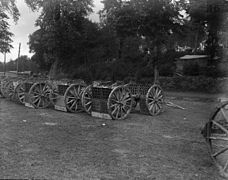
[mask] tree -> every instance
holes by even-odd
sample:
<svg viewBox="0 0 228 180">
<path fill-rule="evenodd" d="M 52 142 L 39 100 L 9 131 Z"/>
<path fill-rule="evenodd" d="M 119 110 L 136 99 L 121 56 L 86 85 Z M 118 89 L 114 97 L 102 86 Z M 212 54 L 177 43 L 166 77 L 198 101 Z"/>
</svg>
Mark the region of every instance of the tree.
<svg viewBox="0 0 228 180">
<path fill-rule="evenodd" d="M 55 62 L 61 66 L 65 66 L 66 67 L 72 64 L 72 59 L 70 56 L 72 53 L 80 55 L 74 60 L 76 61 L 80 61 L 82 48 L 80 47 L 83 36 L 83 25 L 86 21 L 85 18 L 92 10 L 92 0 L 86 0 L 82 1 L 78 0 L 51 0 L 47 1 L 43 0 L 26 0 L 26 2 L 29 6 L 33 10 L 41 9 L 41 13 L 40 17 L 36 20 L 36 26 L 40 26 L 40 31 L 30 36 L 30 44 L 31 50 L 37 53 L 33 56 L 44 58 L 43 62 L 47 62 L 52 65 Z M 33 36 L 42 37 L 36 45 L 38 39 Z M 78 62 L 73 62 L 74 63 Z"/>
<path fill-rule="evenodd" d="M 192 20 L 194 22 L 198 25 L 199 29 L 203 29 L 205 34 L 207 35 L 206 38 L 206 53 L 211 56 L 212 61 L 215 56 L 219 55 L 219 48 L 220 50 L 219 43 L 219 38 L 218 34 L 222 31 L 222 23 L 228 23 L 223 21 L 224 11 L 226 7 L 227 9 L 228 3 L 222 0 L 215 0 L 217 1 L 211 0 L 204 0 L 198 1 L 194 0 L 190 0 L 190 9 L 189 13 Z"/>
<path fill-rule="evenodd" d="M 101 12 L 102 17 L 104 24 L 112 27 L 116 33 L 120 40 L 120 48 L 122 52 L 122 43 L 124 38 L 130 36 L 136 36 L 141 38 L 145 43 L 147 51 L 145 51 L 148 56 L 150 60 L 149 65 L 153 64 L 155 68 L 158 64 L 158 60 L 161 55 L 165 50 L 169 40 L 171 36 L 183 33 L 184 25 L 186 20 L 181 13 L 181 11 L 185 10 L 187 1 L 183 0 L 176 1 L 168 0 L 131 0 L 127 1 L 117 0 L 103 0 L 104 8 Z M 120 55 L 119 57 L 121 58 L 121 52 Z"/>
<path fill-rule="evenodd" d="M 31 60 L 28 56 L 20 56 L 20 57 L 14 60 L 11 60 L 6 64 L 8 72 L 9 71 L 16 71 L 17 69 L 17 63 L 19 68 L 18 70 L 19 72 L 28 71 L 37 72 L 38 69 L 36 64 L 33 62 Z M 18 60 L 18 64 L 17 62 Z M 1 62 L 0 65 L 1 66 Z M 1 70 L 1 67 L 0 68 Z"/>
<path fill-rule="evenodd" d="M 19 12 L 15 4 L 15 0 L 10 0 L 8 1 L 4 0 L 0 0 L 0 52 L 3 53 L 10 52 L 10 50 L 12 47 L 11 42 L 12 44 L 12 39 L 10 38 L 14 35 L 9 31 L 9 24 L 8 22 L 9 18 L 8 14 L 10 14 L 13 18 L 13 19 L 16 23 L 19 17 Z"/>
</svg>

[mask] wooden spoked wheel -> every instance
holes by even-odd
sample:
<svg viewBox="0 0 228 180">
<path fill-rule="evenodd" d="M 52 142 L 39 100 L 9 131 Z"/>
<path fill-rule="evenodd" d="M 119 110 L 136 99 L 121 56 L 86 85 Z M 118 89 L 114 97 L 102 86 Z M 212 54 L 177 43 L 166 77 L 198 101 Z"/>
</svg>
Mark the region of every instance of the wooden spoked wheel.
<svg viewBox="0 0 228 180">
<path fill-rule="evenodd" d="M 154 116 L 157 115 L 162 112 L 164 103 L 164 95 L 162 90 L 160 86 L 155 84 L 152 86 L 151 86 L 146 95 L 146 105 L 148 109 L 150 115 Z"/>
<path fill-rule="evenodd" d="M 82 104 L 84 108 L 85 111 L 89 114 L 91 114 L 92 106 L 92 89 L 91 85 L 90 85 L 86 87 L 82 95 Z"/>
<path fill-rule="evenodd" d="M 50 98 L 50 94 L 52 91 L 52 86 L 49 84 L 44 82 L 41 82 L 33 84 L 29 91 L 30 103 L 31 103 L 33 107 L 38 108 L 47 108 L 51 103 Z"/>
<path fill-rule="evenodd" d="M 209 152 L 211 157 L 215 164 L 219 169 L 221 174 L 222 175 L 228 178 L 228 102 L 227 102 L 216 109 L 215 113 L 213 114 L 208 123 L 207 123 L 202 131 L 202 133 L 205 138 L 208 145 Z"/>
<path fill-rule="evenodd" d="M 2 89 L 1 91 L 3 84 L 4 80 L 2 78 L 0 81 L 0 95 L 2 95 Z"/>
<path fill-rule="evenodd" d="M 13 81 L 9 81 L 6 85 L 5 88 L 5 95 L 7 99 L 12 100 L 14 99 L 15 95 L 15 89 Z"/>
<path fill-rule="evenodd" d="M 11 82 L 9 81 L 3 81 L 1 87 L 1 92 L 3 97 L 7 97 L 7 85 Z"/>
<path fill-rule="evenodd" d="M 20 82 L 16 87 L 15 89 L 16 97 L 17 101 L 22 104 L 26 103 L 25 102 L 25 86 L 24 82 Z"/>
<path fill-rule="evenodd" d="M 124 86 L 119 86 L 115 88 L 114 88 L 109 95 L 107 105 L 108 112 L 112 119 L 115 120 L 121 120 L 126 118 L 131 111 L 132 109 L 132 103 L 133 103 L 131 94 L 128 88 Z"/>
<path fill-rule="evenodd" d="M 71 112 L 76 113 L 74 112 L 79 112 L 83 111 L 82 103 L 81 98 L 82 100 L 82 95 L 85 88 L 85 86 L 80 84 L 73 84 L 69 86 L 66 91 L 64 95 L 64 97 L 65 105 L 68 111 Z"/>
</svg>

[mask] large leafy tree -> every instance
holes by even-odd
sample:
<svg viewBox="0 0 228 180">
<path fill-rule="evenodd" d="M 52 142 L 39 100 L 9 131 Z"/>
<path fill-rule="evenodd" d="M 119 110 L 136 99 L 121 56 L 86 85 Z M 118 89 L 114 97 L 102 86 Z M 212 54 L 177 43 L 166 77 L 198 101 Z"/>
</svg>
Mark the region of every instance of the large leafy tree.
<svg viewBox="0 0 228 180">
<path fill-rule="evenodd" d="M 223 18 L 225 14 L 225 11 L 227 11 L 228 4 L 226 1 L 222 0 L 215 0 L 217 1 L 211 0 L 203 0 L 199 1 L 195 0 L 190 0 L 190 9 L 189 13 L 192 21 L 193 22 L 198 26 L 198 33 L 201 30 L 204 30 L 204 32 L 207 36 L 206 37 L 206 53 L 210 55 L 212 60 L 215 56 L 219 55 L 219 38 L 218 34 L 220 34 L 222 30 L 222 25 L 227 24 L 227 21 L 223 21 Z M 196 33 L 197 36 L 199 34 L 197 33 Z"/>
<path fill-rule="evenodd" d="M 126 1 L 120 0 L 103 0 L 104 8 L 101 12 L 102 22 L 106 25 L 111 26 L 113 30 L 119 38 L 120 44 L 120 50 L 122 50 L 123 45 L 123 39 L 130 36 L 135 36 L 139 37 L 143 40 L 147 50 L 146 52 L 149 58 L 149 64 L 153 64 L 155 68 L 158 64 L 158 60 L 162 53 L 164 52 L 169 40 L 172 39 L 169 37 L 182 33 L 184 29 L 184 25 L 186 20 L 181 13 L 183 11 L 187 8 L 185 0 L 174 1 L 170 0 L 130 0 Z M 119 58 L 121 58 L 121 53 L 119 53 Z"/>
<path fill-rule="evenodd" d="M 41 29 L 30 36 L 30 49 L 36 53 L 33 58 L 43 58 L 42 62 L 47 62 L 51 64 L 55 62 L 58 64 L 66 67 L 73 63 L 75 64 L 79 61 L 84 58 L 81 53 L 82 49 L 81 45 L 83 38 L 83 26 L 86 22 L 86 18 L 89 13 L 92 12 L 92 0 L 83 0 L 85 1 L 77 0 L 48 0 L 50 1 L 42 0 L 26 0 L 26 2 L 32 10 L 41 10 L 41 16 L 36 20 L 36 25 Z M 74 56 L 74 62 L 72 62 L 72 54 L 79 54 Z M 36 38 L 40 36 L 42 38 Z"/>
<path fill-rule="evenodd" d="M 10 50 L 12 47 L 11 42 L 12 44 L 12 39 L 10 38 L 14 35 L 10 32 L 9 27 L 9 26 L 8 19 L 9 21 L 9 16 L 10 14 L 16 23 L 19 17 L 19 12 L 16 6 L 15 1 L 16 0 L 0 0 L 0 52 L 3 53 L 10 52 Z"/>
</svg>

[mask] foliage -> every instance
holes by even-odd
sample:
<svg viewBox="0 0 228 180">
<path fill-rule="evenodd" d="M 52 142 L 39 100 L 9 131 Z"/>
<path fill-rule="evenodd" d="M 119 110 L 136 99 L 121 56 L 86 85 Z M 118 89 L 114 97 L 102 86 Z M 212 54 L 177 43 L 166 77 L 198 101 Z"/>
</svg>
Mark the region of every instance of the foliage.
<svg viewBox="0 0 228 180">
<path fill-rule="evenodd" d="M 40 17 L 36 20 L 36 26 L 39 26 L 40 28 L 37 33 L 30 35 L 30 49 L 36 53 L 34 57 L 34 61 L 39 61 L 43 64 L 51 64 L 57 61 L 60 65 L 65 67 L 69 66 L 72 62 L 71 56 L 74 54 L 75 62 L 79 64 L 86 61 L 86 57 L 81 52 L 87 49 L 83 49 L 83 43 L 86 43 L 85 40 L 86 35 L 83 28 L 87 22 L 85 18 L 91 11 L 92 4 L 92 0 L 79 1 L 81 0 L 52 0 L 48 1 L 40 0 L 26 0 L 27 4 L 34 10 L 41 9 L 41 13 Z M 42 58 L 42 61 L 37 59 Z M 41 37 L 39 41 L 39 37 Z"/>
<path fill-rule="evenodd" d="M 10 50 L 12 47 L 11 42 L 12 44 L 12 39 L 10 38 L 14 35 L 9 31 L 9 24 L 8 22 L 9 18 L 8 14 L 10 14 L 13 18 L 15 22 L 18 20 L 19 16 L 19 12 L 15 4 L 15 0 L 0 0 L 0 51 L 1 53 L 10 52 Z"/>
<path fill-rule="evenodd" d="M 221 79 L 209 77 L 201 76 L 187 76 L 183 77 L 160 77 L 159 80 L 160 84 L 163 88 L 164 90 L 179 91 L 185 91 L 189 92 L 191 91 L 195 92 L 214 93 L 221 93 L 223 90 L 224 89 L 220 87 L 223 87 L 226 81 L 225 79 Z"/>
<path fill-rule="evenodd" d="M 185 45 L 197 48 L 200 42 L 206 39 L 205 34 L 210 31 L 207 29 L 213 20 L 202 13 L 200 8 L 205 5 L 200 3 L 196 7 L 193 1 L 181 0 L 177 1 L 167 0 L 103 0 L 104 8 L 100 11 L 101 19 L 101 24 L 91 22 L 86 16 L 91 12 L 92 1 L 88 0 L 84 1 L 74 0 L 52 0 L 48 1 L 40 0 L 26 0 L 29 6 L 33 10 L 41 10 L 41 15 L 35 24 L 40 28 L 30 36 L 30 49 L 34 54 L 32 61 L 38 64 L 40 69 L 47 71 L 57 62 L 58 73 L 68 74 L 72 78 L 81 78 L 89 81 L 98 79 L 103 80 L 123 80 L 125 79 L 150 80 L 154 79 L 154 67 L 157 67 L 161 76 L 173 76 L 175 73 L 175 59 L 184 54 L 180 54 L 174 51 L 176 45 Z M 195 65 L 191 65 L 184 70 L 187 75 L 195 75 L 199 74 L 211 76 L 216 73 L 212 69 L 200 70 Z"/>
<path fill-rule="evenodd" d="M 32 62 L 30 58 L 26 56 L 22 56 L 14 60 L 12 60 L 6 63 L 6 70 L 9 71 L 16 71 L 17 69 L 17 60 L 18 62 L 18 71 L 20 72 L 27 71 L 31 71 L 35 73 L 39 72 L 38 71 L 38 65 L 33 62 Z M 4 70 L 4 66 L 3 63 L 0 63 L 0 71 L 3 71 Z"/>
<path fill-rule="evenodd" d="M 191 7 L 189 12 L 193 22 L 198 25 L 198 31 L 203 30 L 207 34 L 205 43 L 206 45 L 206 53 L 211 56 L 212 60 L 215 56 L 219 56 L 219 39 L 218 35 L 221 30 L 222 30 L 221 26 L 223 22 L 223 17 L 224 13 L 221 8 L 226 5 L 227 2 L 220 0 L 212 1 L 214 0 L 203 0 L 199 1 L 195 0 L 190 0 Z"/>
<path fill-rule="evenodd" d="M 183 29 L 184 19 L 180 13 L 181 10 L 183 10 L 185 1 L 183 0 L 176 2 L 164 0 L 132 0 L 128 1 L 108 0 L 104 0 L 104 8 L 101 12 L 103 25 L 104 24 L 112 27 L 117 35 L 119 39 L 120 43 L 120 50 L 122 50 L 123 44 L 123 40 L 125 37 L 134 36 L 143 37 L 150 52 L 155 54 L 157 60 L 160 52 L 161 53 L 163 46 L 167 43 L 167 39 L 171 39 L 169 38 L 176 33 L 180 34 Z M 119 59 L 122 55 L 120 52 Z"/>
</svg>

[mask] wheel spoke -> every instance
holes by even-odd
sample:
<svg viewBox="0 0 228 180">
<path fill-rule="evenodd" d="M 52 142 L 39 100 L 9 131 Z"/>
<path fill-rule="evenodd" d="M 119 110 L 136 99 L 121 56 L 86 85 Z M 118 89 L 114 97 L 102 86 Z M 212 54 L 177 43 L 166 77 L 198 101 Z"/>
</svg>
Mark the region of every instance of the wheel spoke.
<svg viewBox="0 0 228 180">
<path fill-rule="evenodd" d="M 78 97 L 78 95 L 77 91 L 75 87 L 73 87 L 73 89 L 75 97 Z"/>
<path fill-rule="evenodd" d="M 83 97 L 87 100 L 91 100 L 91 97 L 84 96 L 86 97 Z"/>
<path fill-rule="evenodd" d="M 112 102 L 117 103 L 119 102 L 117 100 L 111 99 Z"/>
<path fill-rule="evenodd" d="M 123 112 L 126 114 L 127 113 L 127 109 L 126 111 L 124 107 L 121 107 Z"/>
<path fill-rule="evenodd" d="M 117 120 L 119 115 L 119 111 L 120 109 L 118 105 L 117 108 L 116 118 Z"/>
<path fill-rule="evenodd" d="M 40 97 L 37 105 L 37 107 L 40 107 L 41 99 Z"/>
<path fill-rule="evenodd" d="M 228 166 L 228 161 L 227 159 L 225 166 L 223 167 L 223 171 L 227 171 L 226 170 Z"/>
<path fill-rule="evenodd" d="M 116 102 L 118 102 L 118 98 L 115 92 L 114 91 L 113 96 L 112 98 L 114 98 L 110 100 L 112 100 L 116 99 Z"/>
<path fill-rule="evenodd" d="M 90 111 L 92 107 L 93 106 L 89 106 L 88 109 L 89 113 Z"/>
<path fill-rule="evenodd" d="M 89 101 L 84 105 L 87 106 L 93 104 L 91 103 L 93 102 Z"/>
<path fill-rule="evenodd" d="M 75 107 L 75 112 L 78 108 L 78 104 L 76 100 Z"/>
<path fill-rule="evenodd" d="M 72 97 L 76 97 L 75 96 L 74 92 L 71 88 L 68 92 L 69 93 L 74 96 Z"/>
<path fill-rule="evenodd" d="M 113 111 L 112 112 L 113 116 L 116 112 L 117 110 L 117 105 L 115 103 L 115 107 Z"/>
<path fill-rule="evenodd" d="M 70 104 L 76 100 L 73 99 L 69 101 L 67 101 L 67 104 Z"/>
<path fill-rule="evenodd" d="M 75 106 L 76 102 L 75 100 L 72 105 L 70 107 L 71 111 L 74 106 Z"/>
<path fill-rule="evenodd" d="M 149 103 L 149 106 L 153 105 L 154 103 L 155 105 L 155 101 L 153 101 Z"/>
<path fill-rule="evenodd" d="M 228 149 L 228 147 L 226 147 L 213 154 L 211 155 L 214 157 L 216 157 L 221 154 L 227 151 Z"/>
</svg>

